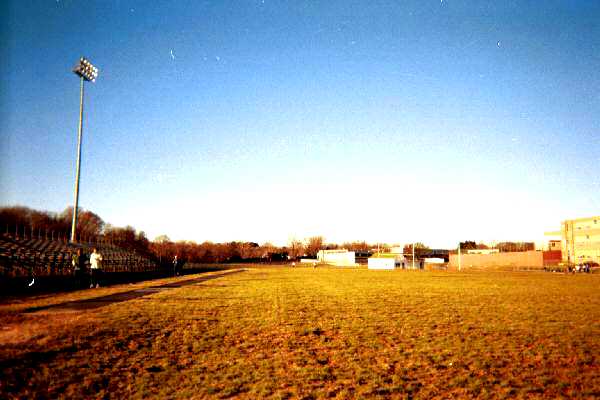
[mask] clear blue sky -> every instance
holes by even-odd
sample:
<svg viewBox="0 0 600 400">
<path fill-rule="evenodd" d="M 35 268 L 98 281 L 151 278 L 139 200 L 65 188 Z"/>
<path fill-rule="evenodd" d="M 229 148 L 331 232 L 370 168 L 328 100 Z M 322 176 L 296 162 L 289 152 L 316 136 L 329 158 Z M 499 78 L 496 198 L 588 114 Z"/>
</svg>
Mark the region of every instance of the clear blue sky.
<svg viewBox="0 0 600 400">
<path fill-rule="evenodd" d="M 97 83 L 86 85 L 84 133 L 80 204 L 116 226 L 131 225 L 153 237 L 164 233 L 175 239 L 226 241 L 245 240 L 283 244 L 290 238 L 322 234 L 329 241 L 361 240 L 405 243 L 416 239 L 435 246 L 452 246 L 459 240 L 539 240 L 545 231 L 557 228 L 561 219 L 600 214 L 600 2 L 596 1 L 212 1 L 8 1 L 1 4 L 0 205 L 18 204 L 57 212 L 72 204 L 79 94 L 78 79 L 70 70 L 81 55 L 87 57 L 101 69 Z"/>
</svg>

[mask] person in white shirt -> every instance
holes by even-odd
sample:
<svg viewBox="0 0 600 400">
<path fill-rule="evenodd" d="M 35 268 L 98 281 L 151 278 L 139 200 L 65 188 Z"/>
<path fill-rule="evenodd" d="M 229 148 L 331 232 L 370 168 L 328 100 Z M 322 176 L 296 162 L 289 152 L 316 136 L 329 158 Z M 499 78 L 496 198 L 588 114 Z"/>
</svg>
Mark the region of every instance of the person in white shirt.
<svg viewBox="0 0 600 400">
<path fill-rule="evenodd" d="M 96 248 L 94 248 L 92 253 L 90 256 L 90 279 L 91 281 L 90 288 L 96 287 L 97 289 L 99 286 L 99 275 L 101 274 L 102 262 L 103 258 Z"/>
</svg>

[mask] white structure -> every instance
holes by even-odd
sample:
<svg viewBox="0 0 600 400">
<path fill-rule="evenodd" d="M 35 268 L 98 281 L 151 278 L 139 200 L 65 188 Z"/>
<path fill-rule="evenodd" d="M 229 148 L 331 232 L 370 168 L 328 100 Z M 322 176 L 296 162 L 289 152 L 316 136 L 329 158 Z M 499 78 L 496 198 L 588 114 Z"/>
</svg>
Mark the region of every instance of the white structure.
<svg viewBox="0 0 600 400">
<path fill-rule="evenodd" d="M 391 270 L 395 269 L 396 263 L 395 258 L 391 257 L 370 257 L 368 260 L 368 269 Z"/>
<path fill-rule="evenodd" d="M 424 263 L 429 264 L 444 264 L 445 262 L 446 261 L 442 258 L 425 258 L 424 261 Z"/>
<path fill-rule="evenodd" d="M 355 257 L 355 252 L 344 249 L 338 250 L 320 250 L 317 254 L 317 259 L 319 262 L 336 266 L 356 266 Z"/>
<path fill-rule="evenodd" d="M 468 251 L 467 249 L 467 254 L 492 254 L 499 253 L 499 249 L 469 249 Z"/>
<path fill-rule="evenodd" d="M 424 268 L 424 264 L 422 259 L 415 258 L 413 261 L 412 258 L 405 258 L 401 263 L 401 267 L 404 269 L 422 269 Z"/>
</svg>

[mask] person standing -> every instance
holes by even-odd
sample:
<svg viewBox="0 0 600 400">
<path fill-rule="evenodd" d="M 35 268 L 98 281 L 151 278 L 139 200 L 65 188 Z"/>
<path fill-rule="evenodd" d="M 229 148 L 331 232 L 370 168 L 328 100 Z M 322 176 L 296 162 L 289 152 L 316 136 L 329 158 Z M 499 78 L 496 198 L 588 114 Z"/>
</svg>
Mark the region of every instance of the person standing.
<svg viewBox="0 0 600 400">
<path fill-rule="evenodd" d="M 179 264 L 178 257 L 179 256 L 175 255 L 173 261 L 172 260 L 173 268 L 173 274 L 174 276 L 178 276 L 179 274 L 179 269 L 178 271 Z"/>
<path fill-rule="evenodd" d="M 80 247 L 74 255 L 73 253 L 72 259 L 73 273 L 75 281 L 76 288 L 81 288 L 83 280 L 85 269 L 85 258 Z"/>
<path fill-rule="evenodd" d="M 91 280 L 90 288 L 96 287 L 96 288 L 100 287 L 99 283 L 102 265 L 102 261 L 103 259 L 102 254 L 98 252 L 97 248 L 94 248 L 92 253 L 90 256 L 90 282 Z"/>
</svg>

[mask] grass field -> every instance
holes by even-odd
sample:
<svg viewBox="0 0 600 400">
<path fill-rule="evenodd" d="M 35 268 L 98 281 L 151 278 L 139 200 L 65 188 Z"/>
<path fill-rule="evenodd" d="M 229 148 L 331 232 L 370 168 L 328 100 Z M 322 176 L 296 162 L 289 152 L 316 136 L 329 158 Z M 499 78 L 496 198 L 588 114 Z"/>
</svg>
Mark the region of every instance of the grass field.
<svg viewBox="0 0 600 400">
<path fill-rule="evenodd" d="M 187 277 L 2 302 L 0 309 L 0 398 L 14 397 L 85 398 L 232 398 L 469 398 L 600 398 L 600 274 L 570 275 L 546 273 L 473 273 L 384 271 L 276 267 L 258 268 L 189 286 L 160 290 L 142 297 L 90 310 L 43 309 L 29 313 L 28 309 L 188 279 Z"/>
</svg>

